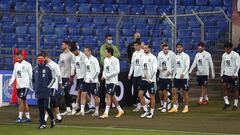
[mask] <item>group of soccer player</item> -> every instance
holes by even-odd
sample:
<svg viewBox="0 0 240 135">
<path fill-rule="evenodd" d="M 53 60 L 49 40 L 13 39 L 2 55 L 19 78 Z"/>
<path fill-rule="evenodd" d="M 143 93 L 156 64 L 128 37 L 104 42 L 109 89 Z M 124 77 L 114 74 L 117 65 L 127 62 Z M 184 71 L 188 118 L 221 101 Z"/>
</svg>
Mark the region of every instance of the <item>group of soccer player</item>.
<svg viewBox="0 0 240 135">
<path fill-rule="evenodd" d="M 17 91 L 19 107 L 19 115 L 16 122 L 31 122 L 29 108 L 26 99 L 27 93 L 33 81 L 33 88 L 40 89 L 49 89 L 49 91 L 34 90 L 43 100 L 38 99 L 38 103 L 40 114 L 40 128 L 46 128 L 46 122 L 49 114 L 51 120 L 51 127 L 54 127 L 55 122 L 62 122 L 62 115 L 79 115 L 84 116 L 86 113 L 85 109 L 87 103 L 90 109 L 89 101 L 94 100 L 94 111 L 92 116 L 104 119 L 109 117 L 109 111 L 112 104 L 117 108 L 118 112 L 115 117 L 121 117 L 124 113 L 115 96 L 118 83 L 118 75 L 120 72 L 120 64 L 118 59 L 114 55 L 114 49 L 110 46 L 105 48 L 105 56 L 103 65 L 100 65 L 97 58 L 93 56 L 92 48 L 88 46 L 84 47 L 84 52 L 81 52 L 76 42 L 62 41 L 62 47 L 63 51 L 60 55 L 58 64 L 51 60 L 47 52 L 41 52 L 38 56 L 38 65 L 32 70 L 31 64 L 24 60 L 21 52 L 18 52 L 16 56 L 18 60 L 14 67 L 13 74 L 9 86 L 12 87 L 14 80 L 17 79 Z M 134 48 L 135 50 L 132 56 L 128 79 L 132 81 L 134 91 L 138 93 L 138 105 L 133 111 L 138 112 L 142 108 L 145 112 L 139 117 L 144 118 L 153 118 L 156 101 L 156 95 L 158 92 L 161 102 L 162 107 L 158 109 L 163 113 L 167 112 L 172 113 L 178 112 L 178 91 L 183 89 L 184 105 L 182 113 L 189 113 L 189 75 L 197 66 L 197 80 L 198 84 L 201 88 L 201 95 L 198 104 L 208 104 L 207 88 L 209 75 L 211 69 L 211 76 L 215 79 L 215 72 L 211 54 L 205 50 L 205 44 L 202 42 L 198 43 L 198 51 L 190 68 L 190 56 L 184 52 L 184 45 L 180 43 L 176 43 L 176 54 L 170 50 L 166 42 L 161 43 L 161 50 L 156 58 L 151 52 L 152 47 L 148 44 L 144 44 L 139 41 L 134 41 Z M 230 105 L 228 98 L 228 91 L 230 85 L 234 90 L 234 101 L 233 110 L 237 110 L 238 102 L 238 85 L 239 55 L 232 50 L 233 45 L 230 43 L 224 43 L 225 52 L 222 57 L 221 70 L 222 86 L 225 105 L 222 109 L 227 109 Z M 100 81 L 105 81 L 105 110 L 103 114 L 99 116 L 99 89 Z M 60 114 L 57 94 L 60 90 L 58 89 L 63 89 L 66 108 L 65 112 Z M 75 102 L 70 94 L 71 87 L 74 80 L 74 76 L 77 79 L 76 88 L 78 94 Z M 147 91 L 150 96 L 150 101 L 146 102 L 145 95 Z M 57 117 L 55 120 L 50 110 L 54 111 Z M 46 81 L 41 82 L 46 76 L 50 76 Z M 24 111 L 26 115 L 26 119 L 22 119 Z M 52 77 L 47 73 L 49 67 Z M 148 102 L 150 103 L 150 111 L 148 108 Z M 41 64 L 47 66 L 42 68 Z M 40 83 L 35 83 L 37 79 Z M 43 109 L 45 115 L 43 118 Z"/>
</svg>

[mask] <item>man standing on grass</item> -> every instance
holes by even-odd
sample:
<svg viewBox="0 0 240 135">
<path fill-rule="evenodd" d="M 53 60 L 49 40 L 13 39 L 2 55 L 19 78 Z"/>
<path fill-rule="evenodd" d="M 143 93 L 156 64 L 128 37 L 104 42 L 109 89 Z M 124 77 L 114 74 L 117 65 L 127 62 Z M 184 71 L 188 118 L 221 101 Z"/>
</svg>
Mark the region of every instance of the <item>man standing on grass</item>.
<svg viewBox="0 0 240 135">
<path fill-rule="evenodd" d="M 148 118 L 153 118 L 154 114 L 155 104 L 155 98 L 156 90 L 155 85 L 156 81 L 157 65 L 157 59 L 151 52 L 151 46 L 149 45 L 144 45 L 144 53 L 140 61 L 141 70 L 142 74 L 142 79 L 140 89 L 138 95 L 139 95 L 139 99 L 144 110 L 144 114 L 143 114 L 139 117 L 143 118 L 145 117 Z M 147 90 L 148 91 L 150 95 L 150 98 L 151 108 L 149 113 L 144 97 L 144 94 Z"/>
<path fill-rule="evenodd" d="M 44 120 L 45 112 L 46 111 L 50 117 L 51 121 L 51 127 L 52 129 L 55 125 L 55 122 L 53 114 L 51 110 L 50 104 L 51 98 L 50 100 L 51 94 L 51 88 L 55 81 L 55 76 L 53 75 L 51 67 L 45 63 L 44 57 L 42 53 L 39 54 L 38 55 L 37 61 L 38 65 L 33 69 L 33 79 L 32 77 L 33 88 L 35 92 L 35 97 L 36 95 L 39 110 L 39 114 L 40 120 L 39 119 L 40 124 L 38 128 L 41 129 L 45 129 L 46 127 L 46 121 Z"/>
<path fill-rule="evenodd" d="M 15 63 L 13 72 L 12 77 L 9 83 L 9 87 L 13 87 L 11 86 L 13 85 L 15 78 L 17 82 L 17 92 L 19 108 L 19 115 L 16 121 L 18 123 L 26 122 L 31 122 L 29 110 L 29 107 L 26 99 L 31 82 L 32 78 L 32 67 L 30 63 L 24 60 L 23 59 L 22 51 L 20 50 L 19 50 L 16 55 L 17 59 L 17 62 Z M 26 119 L 23 120 L 23 114 L 25 111 Z"/>
<path fill-rule="evenodd" d="M 192 65 L 189 71 L 189 74 L 191 74 L 191 73 L 196 66 L 197 66 L 197 80 L 198 84 L 201 88 L 201 94 L 200 98 L 197 103 L 198 104 L 200 105 L 204 105 L 208 104 L 208 100 L 207 89 L 209 74 L 209 68 L 211 68 L 211 72 L 213 80 L 215 78 L 215 74 L 214 67 L 211 55 L 211 54 L 203 49 L 205 49 L 205 44 L 203 42 L 199 42 L 201 43 L 198 43 L 198 52 L 195 57 Z"/>
<path fill-rule="evenodd" d="M 85 116 L 83 115 L 85 115 L 85 111 L 84 111 L 87 98 L 87 95 L 90 94 L 93 96 L 95 103 L 95 112 L 91 115 L 94 116 L 99 116 L 99 88 L 98 90 L 99 85 L 99 81 L 98 76 L 100 72 L 100 68 L 99 63 L 97 59 L 97 58 L 92 55 L 92 48 L 90 47 L 85 47 L 84 50 L 85 56 L 86 56 L 84 60 L 85 68 L 84 84 L 81 95 L 81 109 L 79 113 L 77 115 Z"/>
<path fill-rule="evenodd" d="M 228 99 L 228 88 L 230 84 L 233 88 L 234 94 L 234 104 L 232 109 L 233 111 L 237 110 L 238 106 L 238 100 L 239 96 L 238 89 L 238 80 L 239 62 L 240 64 L 239 56 L 236 52 L 232 50 L 233 45 L 231 44 L 233 43 L 225 43 L 224 46 L 225 52 L 222 57 L 221 68 L 222 87 L 222 92 L 224 100 L 225 106 L 224 104 L 223 110 L 226 110 L 229 106 L 230 108 L 230 103 Z"/>
<path fill-rule="evenodd" d="M 189 82 L 188 84 L 189 78 L 189 72 L 188 72 L 190 65 L 190 56 L 183 52 L 183 44 L 179 43 L 177 43 L 176 47 L 177 51 L 175 67 L 175 70 L 173 84 L 172 94 L 173 102 L 173 108 L 167 112 L 173 113 L 178 112 L 178 106 L 177 95 L 178 97 L 177 91 L 182 89 L 184 93 L 184 100 L 185 106 L 182 112 L 183 113 L 188 113 L 189 111 L 188 107 L 189 103 Z"/>
<path fill-rule="evenodd" d="M 102 116 L 99 117 L 103 119 L 108 118 L 108 114 L 111 106 L 111 103 L 114 103 L 118 111 L 118 114 L 114 117 L 118 118 L 121 117 L 124 113 L 124 112 L 118 102 L 115 96 L 116 94 L 116 90 L 118 83 L 118 75 L 120 72 L 120 67 L 119 60 L 115 57 L 113 56 L 114 52 L 114 49 L 111 47 L 109 47 L 105 49 L 105 55 L 103 72 L 102 76 L 102 80 L 105 80 L 106 82 L 106 94 L 105 98 L 106 106 L 105 110 Z"/>
</svg>

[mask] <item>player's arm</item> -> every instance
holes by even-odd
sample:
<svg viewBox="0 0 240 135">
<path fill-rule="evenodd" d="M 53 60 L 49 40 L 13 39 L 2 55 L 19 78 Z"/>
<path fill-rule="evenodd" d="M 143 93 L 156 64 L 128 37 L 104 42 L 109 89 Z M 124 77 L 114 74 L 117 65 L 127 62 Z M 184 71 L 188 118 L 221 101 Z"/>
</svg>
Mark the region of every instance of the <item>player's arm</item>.
<svg viewBox="0 0 240 135">
<path fill-rule="evenodd" d="M 156 73 L 157 73 L 157 68 L 158 64 L 157 66 L 157 60 L 155 56 L 151 59 L 153 60 L 152 68 L 153 70 L 151 72 L 150 79 L 149 77 L 150 81 L 152 81 L 156 78 L 154 78 Z"/>
<path fill-rule="evenodd" d="M 10 86 L 12 86 L 14 81 L 15 81 L 16 77 L 16 65 L 15 63 L 14 67 L 11 79 L 8 86 L 12 87 Z"/>
<path fill-rule="evenodd" d="M 95 72 L 93 74 L 92 80 L 93 79 L 97 78 L 99 73 L 100 73 L 100 68 L 99 63 L 97 59 L 95 59 L 94 64 L 95 68 Z"/>
<path fill-rule="evenodd" d="M 157 62 L 157 69 L 161 72 L 162 69 L 160 57 L 160 53 L 158 53 Z"/>
<path fill-rule="evenodd" d="M 222 77 L 224 72 L 225 66 L 225 60 L 224 55 L 223 53 L 221 64 L 221 71 L 220 76 Z"/>
<path fill-rule="evenodd" d="M 191 74 L 193 70 L 196 66 L 197 60 L 197 55 L 196 55 L 193 62 L 189 71 L 189 74 Z"/>
<path fill-rule="evenodd" d="M 238 54 L 236 54 L 236 59 L 235 64 L 236 62 L 236 67 L 234 75 L 236 77 L 238 77 L 239 65 L 240 67 L 239 62 L 240 64 L 240 58 Z"/>
<path fill-rule="evenodd" d="M 103 44 L 100 49 L 100 64 L 103 65 L 104 63 L 104 62 L 105 48 Z"/>
<path fill-rule="evenodd" d="M 106 79 L 106 69 L 105 71 L 106 67 L 104 63 L 103 67 L 103 71 L 101 79 L 103 80 Z M 105 64 L 105 59 L 104 62 Z"/>
<path fill-rule="evenodd" d="M 214 80 L 215 76 L 215 73 L 214 66 L 211 54 L 209 54 L 209 60 L 208 58 L 209 62 L 209 63 L 211 70 L 212 77 Z"/>
<path fill-rule="evenodd" d="M 186 65 L 186 66 L 183 72 L 183 76 L 184 74 L 185 76 L 186 72 L 187 74 L 190 67 L 190 58 L 187 54 L 186 56 L 186 61 L 185 59 Z"/>
<path fill-rule="evenodd" d="M 130 79 L 132 74 L 133 74 L 134 65 L 135 63 L 133 58 L 132 56 L 130 68 L 128 76 L 129 80 Z"/>
<path fill-rule="evenodd" d="M 71 62 L 71 76 L 74 76 L 75 72 L 75 57 L 71 52 L 71 60 L 70 58 Z"/>
</svg>

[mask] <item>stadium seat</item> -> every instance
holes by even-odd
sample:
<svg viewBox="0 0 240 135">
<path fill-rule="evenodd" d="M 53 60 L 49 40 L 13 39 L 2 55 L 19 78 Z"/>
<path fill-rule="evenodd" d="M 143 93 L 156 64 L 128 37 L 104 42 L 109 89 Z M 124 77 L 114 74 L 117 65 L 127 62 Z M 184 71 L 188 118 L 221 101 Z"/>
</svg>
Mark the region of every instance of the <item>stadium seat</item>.
<svg viewBox="0 0 240 135">
<path fill-rule="evenodd" d="M 10 9 L 10 5 L 11 7 L 10 2 L 11 1 L 7 2 L 0 2 L 0 10 L 3 11 L 9 11 Z"/>
<path fill-rule="evenodd" d="M 114 0 L 102 0 L 102 3 L 105 4 L 113 4 L 114 2 Z"/>
<path fill-rule="evenodd" d="M 154 2 L 154 0 L 142 0 L 143 5 L 147 5 L 155 3 Z"/>
<path fill-rule="evenodd" d="M 129 14 L 130 12 L 130 6 L 128 5 L 122 4 L 118 6 L 118 13 Z"/>
<path fill-rule="evenodd" d="M 91 13 L 90 5 L 88 4 L 80 4 L 79 8 L 78 9 L 79 13 L 84 14 Z"/>
<path fill-rule="evenodd" d="M 6 25 L 2 26 L 2 31 L 5 33 L 14 33 L 15 32 L 14 27 L 13 25 Z"/>
<path fill-rule="evenodd" d="M 14 6 L 14 10 L 17 11 L 26 11 L 26 4 L 21 2 L 19 3 L 18 3 Z"/>
<path fill-rule="evenodd" d="M 144 9 L 142 5 L 132 5 L 131 10 L 131 14 L 144 14 Z"/>
<path fill-rule="evenodd" d="M 209 5 L 212 6 L 221 6 L 222 4 L 222 0 L 209 0 Z"/>
<path fill-rule="evenodd" d="M 131 35 L 135 32 L 134 31 L 133 29 L 122 29 L 122 35 L 125 36 L 133 36 Z"/>
<path fill-rule="evenodd" d="M 69 23 L 74 23 L 74 24 L 78 23 L 78 18 L 74 17 L 66 17 L 66 22 Z"/>
<path fill-rule="evenodd" d="M 169 5 L 169 0 L 154 0 L 154 4 L 157 5 Z"/>
<path fill-rule="evenodd" d="M 68 5 L 65 7 L 65 11 L 68 13 L 76 13 L 77 9 L 77 7 L 73 5 Z"/>
<path fill-rule="evenodd" d="M 55 28 L 55 34 L 60 37 L 65 37 L 67 34 L 67 28 L 64 24 L 64 26 L 59 26 Z"/>
<path fill-rule="evenodd" d="M 186 6 L 190 6 L 195 5 L 195 0 L 182 0 L 181 3 L 182 5 Z"/>
<path fill-rule="evenodd" d="M 53 5 L 52 7 L 52 11 L 55 12 L 65 12 L 65 8 L 64 5 L 58 4 L 57 5 Z"/>
<path fill-rule="evenodd" d="M 100 16 L 98 17 L 94 17 L 93 21 L 95 25 L 96 24 L 106 24 L 106 18 L 104 16 Z"/>
<path fill-rule="evenodd" d="M 145 10 L 144 11 L 145 15 L 156 15 L 157 13 L 157 6 L 155 5 L 150 5 L 148 6 L 149 5 L 145 6 Z"/>
<path fill-rule="evenodd" d="M 196 5 L 199 6 L 207 6 L 208 4 L 208 0 L 196 0 Z"/>
<path fill-rule="evenodd" d="M 128 0 L 116 0 L 116 3 L 119 4 L 127 4 L 128 2 Z"/>
<path fill-rule="evenodd" d="M 20 27 L 16 27 L 16 34 L 22 35 L 26 35 L 28 32 L 28 28 L 25 26 L 18 26 Z"/>
<path fill-rule="evenodd" d="M 94 5 L 93 4 L 91 10 L 92 12 L 93 13 L 103 13 L 103 7 L 105 6 L 98 4 Z"/>
<path fill-rule="evenodd" d="M 87 27 L 83 27 L 81 31 L 82 34 L 88 36 L 89 35 L 93 35 L 93 28 Z"/>
<path fill-rule="evenodd" d="M 223 0 L 223 5 L 226 7 L 230 7 L 231 9 L 232 5 L 232 1 L 227 0 Z"/>
<path fill-rule="evenodd" d="M 142 4 L 142 0 L 128 0 L 128 4 L 133 5 Z"/>
<path fill-rule="evenodd" d="M 117 12 L 116 8 L 117 10 L 117 5 L 107 4 L 106 4 L 104 9 L 104 13 L 116 13 Z"/>
</svg>

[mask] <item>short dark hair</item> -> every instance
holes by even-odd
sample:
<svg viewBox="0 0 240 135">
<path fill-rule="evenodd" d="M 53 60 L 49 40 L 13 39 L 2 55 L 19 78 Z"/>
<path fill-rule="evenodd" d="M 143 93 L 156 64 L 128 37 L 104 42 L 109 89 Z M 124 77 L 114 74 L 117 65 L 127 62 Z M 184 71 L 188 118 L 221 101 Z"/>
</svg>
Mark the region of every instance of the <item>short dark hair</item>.
<svg viewBox="0 0 240 135">
<path fill-rule="evenodd" d="M 49 57 L 49 56 L 48 52 L 44 51 L 41 52 L 41 53 L 43 57 Z"/>
<path fill-rule="evenodd" d="M 77 46 L 77 42 L 75 41 L 71 41 L 70 44 L 70 51 L 72 52 L 77 50 L 78 49 Z"/>
<path fill-rule="evenodd" d="M 70 42 L 66 40 L 62 41 L 62 43 L 64 43 L 68 45 L 70 45 Z"/>
<path fill-rule="evenodd" d="M 108 47 L 104 50 L 108 50 L 106 51 L 111 54 L 113 57 L 114 51 L 115 50 L 111 47 Z"/>
<path fill-rule="evenodd" d="M 205 43 L 204 42 L 200 42 L 196 45 L 199 46 L 205 47 Z"/>
<path fill-rule="evenodd" d="M 135 41 L 134 44 L 141 45 L 141 42 L 139 41 Z"/>
<path fill-rule="evenodd" d="M 225 42 L 227 43 L 224 43 L 224 48 L 232 48 L 233 46 L 233 44 L 229 42 Z"/>
<path fill-rule="evenodd" d="M 109 37 L 113 37 L 112 36 L 111 34 L 107 34 L 106 33 L 105 38 Z"/>
<path fill-rule="evenodd" d="M 16 52 L 16 56 L 20 56 L 19 55 L 23 56 L 22 52 L 24 52 L 22 50 L 19 50 Z"/>
<path fill-rule="evenodd" d="M 182 43 L 178 43 L 177 42 L 176 47 L 180 45 L 181 46 L 183 47 L 183 44 Z"/>
<path fill-rule="evenodd" d="M 43 52 L 39 52 L 41 53 L 38 53 L 37 57 L 42 57 L 40 56 L 44 57 L 44 56 Z"/>
<path fill-rule="evenodd" d="M 92 52 L 92 47 L 90 46 L 85 46 L 84 49 L 87 49 Z"/>
<path fill-rule="evenodd" d="M 168 47 L 168 44 L 164 43 L 163 45 L 162 43 L 162 48 L 167 47 Z"/>
<path fill-rule="evenodd" d="M 149 47 L 148 48 L 152 49 L 152 46 L 150 44 L 146 44 L 144 45 Z"/>
</svg>

